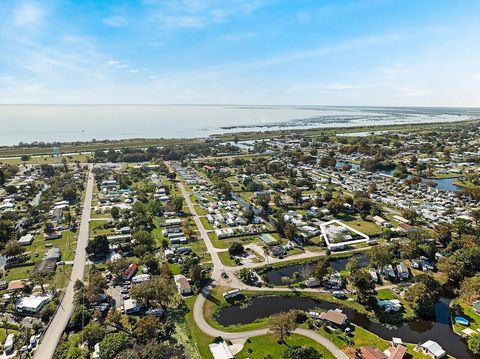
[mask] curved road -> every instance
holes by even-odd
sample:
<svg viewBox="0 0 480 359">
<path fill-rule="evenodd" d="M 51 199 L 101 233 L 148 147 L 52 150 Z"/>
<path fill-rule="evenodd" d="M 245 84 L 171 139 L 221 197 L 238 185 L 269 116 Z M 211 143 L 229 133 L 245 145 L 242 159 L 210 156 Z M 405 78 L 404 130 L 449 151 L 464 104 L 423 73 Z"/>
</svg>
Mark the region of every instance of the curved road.
<svg viewBox="0 0 480 359">
<path fill-rule="evenodd" d="M 226 268 L 221 261 L 218 255 L 218 251 L 213 245 L 195 210 L 189 195 L 183 183 L 179 182 L 178 184 L 199 231 L 201 236 L 205 243 L 208 251 L 211 256 L 213 264 L 212 279 L 226 285 L 232 285 L 232 281 L 236 282 L 234 286 L 238 288 L 245 288 L 257 290 L 264 288 L 251 287 L 247 286 L 239 281 L 235 276 L 231 275 L 229 279 L 222 278 L 221 274 Z M 225 332 L 212 327 L 206 321 L 203 314 L 203 308 L 207 297 L 211 289 L 205 287 L 197 298 L 194 304 L 194 319 L 196 324 L 202 332 L 210 336 L 215 337 L 219 336 L 227 340 L 241 339 L 268 334 L 269 328 L 234 333 L 230 332 Z M 294 333 L 310 338 L 323 346 L 338 359 L 348 359 L 348 356 L 336 346 L 333 342 L 313 331 L 305 329 L 297 328 Z M 269 291 L 273 288 L 265 288 Z"/>
<path fill-rule="evenodd" d="M 74 284 L 77 279 L 83 280 L 86 258 L 86 253 L 85 249 L 89 239 L 89 226 L 94 180 L 93 174 L 89 170 L 85 197 L 76 249 L 72 272 L 63 299 L 39 344 L 34 357 L 36 359 L 52 358 L 57 345 L 73 311 L 74 307 L 73 298 L 74 300 Z"/>
</svg>

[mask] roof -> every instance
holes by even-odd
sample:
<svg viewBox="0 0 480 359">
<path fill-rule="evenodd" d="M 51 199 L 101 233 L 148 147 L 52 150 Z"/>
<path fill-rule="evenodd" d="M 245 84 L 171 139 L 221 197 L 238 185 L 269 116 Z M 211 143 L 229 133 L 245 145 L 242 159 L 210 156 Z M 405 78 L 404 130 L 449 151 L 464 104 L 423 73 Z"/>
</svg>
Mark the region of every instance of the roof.
<svg viewBox="0 0 480 359">
<path fill-rule="evenodd" d="M 366 359 L 388 359 L 388 356 L 380 350 L 379 349 L 368 346 L 363 346 L 358 349 L 361 358 Z"/>
<path fill-rule="evenodd" d="M 10 291 L 19 289 L 23 289 L 25 286 L 25 284 L 23 280 L 13 280 L 9 282 L 8 286 L 8 290 Z"/>
<path fill-rule="evenodd" d="M 385 353 L 389 353 L 388 359 L 403 359 L 407 351 L 407 349 L 405 346 L 401 345 L 397 345 L 396 347 L 389 347 L 385 352 Z"/>
<path fill-rule="evenodd" d="M 223 340 L 222 342 L 218 343 L 214 343 L 209 345 L 210 350 L 214 359 L 234 359 L 234 357 L 229 349 L 227 345 Z"/>
<path fill-rule="evenodd" d="M 22 310 L 33 311 L 35 312 L 46 303 L 50 301 L 50 297 L 46 296 L 44 296 L 38 295 L 40 296 L 30 295 L 32 296 L 24 297 L 17 299 L 15 306 L 17 310 Z"/>
<path fill-rule="evenodd" d="M 438 357 L 444 356 L 446 353 L 441 346 L 437 343 L 431 340 L 428 341 L 424 343 L 420 346 L 435 356 Z"/>
<path fill-rule="evenodd" d="M 261 241 L 265 243 L 267 245 L 272 245 L 277 243 L 277 240 L 270 234 L 262 234 L 259 236 Z"/>
<path fill-rule="evenodd" d="M 343 325 L 348 317 L 340 310 L 331 310 L 331 309 L 326 312 L 321 313 L 320 317 L 324 320 L 331 322 L 338 325 Z"/>
</svg>

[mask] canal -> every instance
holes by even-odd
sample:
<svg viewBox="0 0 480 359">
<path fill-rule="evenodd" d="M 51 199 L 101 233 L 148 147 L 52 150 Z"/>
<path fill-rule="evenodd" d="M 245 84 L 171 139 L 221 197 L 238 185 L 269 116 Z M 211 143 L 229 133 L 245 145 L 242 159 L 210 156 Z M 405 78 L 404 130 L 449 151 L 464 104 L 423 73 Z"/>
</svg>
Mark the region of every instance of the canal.
<svg viewBox="0 0 480 359">
<path fill-rule="evenodd" d="M 436 306 L 436 318 L 432 320 L 419 319 L 397 327 L 388 327 L 380 323 L 372 322 L 368 315 L 359 313 L 349 308 L 342 307 L 350 322 L 367 330 L 390 342 L 393 337 L 398 337 L 408 343 L 422 343 L 428 340 L 433 340 L 439 343 L 447 353 L 454 356 L 458 359 L 474 359 L 475 357 L 469 350 L 464 340 L 452 331 L 449 319 L 449 300 L 443 297 Z M 219 311 L 216 317 L 217 322 L 224 326 L 251 323 L 258 319 L 268 317 L 280 312 L 295 309 L 306 311 L 336 309 L 339 305 L 306 297 L 296 296 L 267 296 L 253 298 L 247 306 L 236 305 L 224 308 Z"/>
</svg>

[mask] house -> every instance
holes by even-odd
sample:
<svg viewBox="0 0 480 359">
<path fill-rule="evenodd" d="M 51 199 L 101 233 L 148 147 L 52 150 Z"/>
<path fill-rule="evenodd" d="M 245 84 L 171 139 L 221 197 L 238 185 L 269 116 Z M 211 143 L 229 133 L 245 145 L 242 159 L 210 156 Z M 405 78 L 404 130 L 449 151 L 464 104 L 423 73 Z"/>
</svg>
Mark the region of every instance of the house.
<svg viewBox="0 0 480 359">
<path fill-rule="evenodd" d="M 370 268 L 368 271 L 368 272 L 372 278 L 372 280 L 376 283 L 380 282 L 379 281 L 379 278 L 377 272 L 374 268 Z"/>
<path fill-rule="evenodd" d="M 61 231 L 57 230 L 55 230 L 51 232 L 45 232 L 44 235 L 44 240 L 51 240 L 58 239 L 62 237 L 62 235 Z"/>
<path fill-rule="evenodd" d="M 321 285 L 321 282 L 317 279 L 313 277 L 310 277 L 305 281 L 305 285 L 308 287 L 317 287 Z"/>
<path fill-rule="evenodd" d="M 404 280 L 408 279 L 410 274 L 408 268 L 403 261 L 396 266 L 397 271 L 397 275 L 400 280 Z"/>
<path fill-rule="evenodd" d="M 399 223 L 398 226 L 397 230 L 406 233 L 408 233 L 414 230 L 414 227 L 406 223 Z"/>
<path fill-rule="evenodd" d="M 19 238 L 18 243 L 22 246 L 24 246 L 31 245 L 34 239 L 34 235 L 30 233 L 27 234 Z"/>
<path fill-rule="evenodd" d="M 25 280 L 13 280 L 9 282 L 7 290 L 8 292 L 19 291 L 24 289 L 26 285 L 25 284 Z"/>
<path fill-rule="evenodd" d="M 343 280 L 341 274 L 338 272 L 333 272 L 328 278 L 326 283 L 326 287 L 333 289 L 341 289 L 343 285 Z"/>
<path fill-rule="evenodd" d="M 403 359 L 406 353 L 407 349 L 404 345 L 397 345 L 399 346 L 394 346 L 387 348 L 383 353 L 380 349 L 366 346 L 359 347 L 356 353 L 356 357 L 363 359 Z"/>
<path fill-rule="evenodd" d="M 391 278 L 396 278 L 396 276 L 392 265 L 390 264 L 385 266 L 384 266 L 381 271 L 381 273 L 384 277 Z"/>
<path fill-rule="evenodd" d="M 135 299 L 126 299 L 128 300 L 124 300 L 123 306 L 123 310 L 125 314 L 130 315 L 138 314 L 141 313 L 144 309 L 142 305 L 139 305 Z"/>
<path fill-rule="evenodd" d="M 57 247 L 51 247 L 47 252 L 45 258 L 46 259 L 52 259 L 56 261 L 59 261 L 61 258 L 61 252 L 59 248 Z"/>
<path fill-rule="evenodd" d="M 35 314 L 39 312 L 43 307 L 45 305 L 52 299 L 48 296 L 42 295 L 29 295 L 31 296 L 18 298 L 15 304 L 15 308 L 17 312 L 21 313 L 30 314 Z"/>
<path fill-rule="evenodd" d="M 276 257 L 278 257 L 286 255 L 286 249 L 279 245 L 275 245 L 275 246 L 270 247 L 269 250 L 272 255 Z"/>
<path fill-rule="evenodd" d="M 393 299 L 391 300 L 377 300 L 377 302 L 378 306 L 386 312 L 390 312 L 392 311 L 396 312 L 400 310 L 401 310 L 402 306 L 401 302 L 397 299 Z"/>
<path fill-rule="evenodd" d="M 136 272 L 138 267 L 136 263 L 131 263 L 127 269 L 124 272 L 122 276 L 122 279 L 125 280 L 130 280 Z"/>
<path fill-rule="evenodd" d="M 33 272 L 37 273 L 38 272 L 54 272 L 56 268 L 57 262 L 58 261 L 54 258 L 46 258 L 36 263 L 34 267 Z"/>
<path fill-rule="evenodd" d="M 174 276 L 174 278 L 178 291 L 181 295 L 188 295 L 192 293 L 192 290 L 188 280 L 184 275 L 179 274 Z"/>
<path fill-rule="evenodd" d="M 440 345 L 434 341 L 430 340 L 429 340 L 424 343 L 420 345 L 420 349 L 426 354 L 427 354 L 433 358 L 436 359 L 446 356 L 446 353 Z"/>
<path fill-rule="evenodd" d="M 150 275 L 148 274 L 142 274 L 135 276 L 131 278 L 132 283 L 135 284 L 139 284 L 144 282 L 150 279 Z"/>
<path fill-rule="evenodd" d="M 347 323 L 348 317 L 339 309 L 331 310 L 331 309 L 326 312 L 322 312 L 320 315 L 320 319 L 321 319 L 329 323 L 339 327 L 345 327 Z"/>
<path fill-rule="evenodd" d="M 14 346 L 15 336 L 13 333 L 9 333 L 7 337 L 3 347 L 4 351 L 6 355 L 9 355 L 13 353 Z"/>
<path fill-rule="evenodd" d="M 229 299 L 242 295 L 242 293 L 240 289 L 234 289 L 223 293 L 223 296 L 226 300 Z"/>
<path fill-rule="evenodd" d="M 480 314 L 480 300 L 475 301 L 472 305 L 472 308 L 476 313 Z"/>
<path fill-rule="evenodd" d="M 234 357 L 224 340 L 223 342 L 209 344 L 209 348 L 212 355 L 214 359 L 234 359 Z"/>
</svg>

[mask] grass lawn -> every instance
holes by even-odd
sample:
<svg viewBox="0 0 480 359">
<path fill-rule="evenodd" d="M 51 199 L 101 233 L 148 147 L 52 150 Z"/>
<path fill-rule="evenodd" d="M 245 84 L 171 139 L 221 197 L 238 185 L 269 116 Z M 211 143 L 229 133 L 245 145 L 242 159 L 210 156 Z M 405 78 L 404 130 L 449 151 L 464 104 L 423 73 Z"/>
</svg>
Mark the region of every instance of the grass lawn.
<svg viewBox="0 0 480 359">
<path fill-rule="evenodd" d="M 334 359 L 335 357 L 322 346 L 312 340 L 296 334 L 290 334 L 286 339 L 286 344 L 278 344 L 274 335 L 270 334 L 251 338 L 246 342 L 242 351 L 234 357 L 241 359 L 244 358 L 263 358 L 268 354 L 273 358 L 281 358 L 283 354 L 289 347 L 300 346 L 305 346 L 312 347 L 320 353 L 324 359 Z"/>
<path fill-rule="evenodd" d="M 382 234 L 382 227 L 378 226 L 374 222 L 366 221 L 362 220 L 359 215 L 351 216 L 353 215 L 337 215 L 336 218 L 342 221 L 349 226 L 363 233 L 371 236 L 378 235 Z"/>
<path fill-rule="evenodd" d="M 213 245 L 217 248 L 222 249 L 227 249 L 234 242 L 239 242 L 243 244 L 244 245 L 249 244 L 254 242 L 260 245 L 264 244 L 260 241 L 258 235 L 253 235 L 234 237 L 223 239 L 219 239 L 217 235 L 213 232 L 211 232 L 207 234 L 211 240 Z"/>
<path fill-rule="evenodd" d="M 194 208 L 196 213 L 198 214 L 196 215 L 203 216 L 207 214 L 207 212 L 205 210 L 198 205 L 196 204 L 194 204 Z"/>
<path fill-rule="evenodd" d="M 185 298 L 185 302 L 189 311 L 188 312 L 185 317 L 190 333 L 191 337 L 195 343 L 197 348 L 200 353 L 201 358 L 206 359 L 212 359 L 213 357 L 209 349 L 209 344 L 213 342 L 213 338 L 203 333 L 196 325 L 193 316 L 193 309 L 196 298 L 195 296 Z"/>
<path fill-rule="evenodd" d="M 396 299 L 397 297 L 393 292 L 392 290 L 388 289 L 382 289 L 377 291 L 377 299 L 382 300 L 387 300 Z"/>
<path fill-rule="evenodd" d="M 213 225 L 210 223 L 208 221 L 206 217 L 200 217 L 200 220 L 203 226 L 206 230 L 213 230 Z"/>
<path fill-rule="evenodd" d="M 228 251 L 224 251 L 226 252 L 219 252 L 218 255 L 220 259 L 225 266 L 229 266 L 232 267 L 236 266 L 235 260 L 231 257 Z"/>
</svg>

